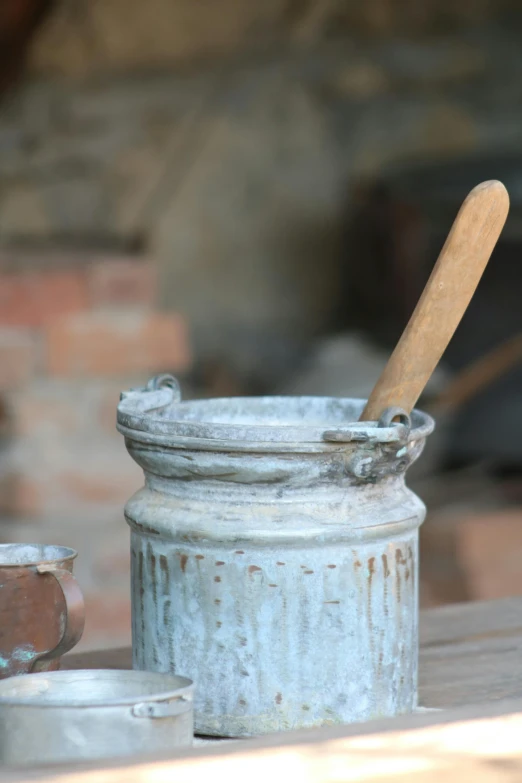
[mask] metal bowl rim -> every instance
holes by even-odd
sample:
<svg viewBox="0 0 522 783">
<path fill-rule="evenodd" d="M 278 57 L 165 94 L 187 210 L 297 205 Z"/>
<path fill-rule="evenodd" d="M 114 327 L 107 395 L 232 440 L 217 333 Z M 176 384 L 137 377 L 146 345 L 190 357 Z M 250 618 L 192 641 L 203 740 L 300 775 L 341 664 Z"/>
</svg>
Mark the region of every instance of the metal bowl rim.
<svg viewBox="0 0 522 783">
<path fill-rule="evenodd" d="M 192 680 L 183 676 L 166 673 L 143 671 L 128 669 L 72 669 L 47 672 L 41 672 L 10 677 L 0 681 L 0 706 L 15 706 L 35 708 L 83 708 L 91 708 L 98 709 L 122 706 L 133 706 L 140 703 L 160 702 L 189 697 L 192 699 L 194 684 Z M 55 680 L 73 678 L 87 680 L 101 676 L 116 680 L 130 677 L 138 681 L 143 676 L 152 677 L 160 680 L 164 678 L 175 678 L 180 682 L 180 686 L 174 689 L 160 691 L 148 694 L 137 694 L 133 696 L 96 701 L 80 700 L 74 701 L 61 699 L 41 701 L 40 694 L 25 696 L 2 696 L 2 689 L 6 683 L 14 684 L 14 680 L 28 684 L 35 680 Z"/>
<path fill-rule="evenodd" d="M 32 542 L 8 542 L 0 543 L 0 568 L 22 568 L 35 567 L 39 565 L 58 563 L 77 559 L 78 553 L 75 549 L 59 544 L 44 544 Z M 34 547 L 43 551 L 48 550 L 61 550 L 62 555 L 55 557 L 43 557 L 35 560 L 29 559 L 22 562 L 2 562 L 1 557 L 2 550 L 8 547 Z"/>
</svg>

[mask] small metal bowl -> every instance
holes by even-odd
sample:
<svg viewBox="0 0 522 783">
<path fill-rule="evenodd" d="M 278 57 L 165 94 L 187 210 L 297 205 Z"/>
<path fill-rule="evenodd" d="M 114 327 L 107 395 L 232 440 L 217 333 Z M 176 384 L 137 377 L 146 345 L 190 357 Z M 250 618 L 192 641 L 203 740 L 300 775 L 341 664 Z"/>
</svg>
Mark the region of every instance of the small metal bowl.
<svg viewBox="0 0 522 783">
<path fill-rule="evenodd" d="M 129 757 L 143 754 L 168 752 L 180 747 L 191 746 L 193 739 L 193 684 L 191 680 L 176 675 L 127 670 L 72 670 L 24 675 L 0 681 L 0 763 L 12 766 L 21 766 L 72 761 Z"/>
</svg>

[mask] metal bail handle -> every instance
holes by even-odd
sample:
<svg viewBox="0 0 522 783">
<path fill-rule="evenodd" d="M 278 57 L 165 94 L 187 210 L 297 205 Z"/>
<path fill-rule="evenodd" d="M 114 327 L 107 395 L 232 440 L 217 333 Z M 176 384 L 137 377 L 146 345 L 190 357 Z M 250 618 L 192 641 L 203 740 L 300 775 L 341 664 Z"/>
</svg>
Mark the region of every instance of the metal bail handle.
<svg viewBox="0 0 522 783">
<path fill-rule="evenodd" d="M 144 390 L 145 391 L 160 391 L 163 389 L 172 389 L 172 394 L 173 402 L 180 402 L 182 396 L 180 384 L 174 376 L 164 373 L 153 377 L 149 380 Z"/>
<path fill-rule="evenodd" d="M 382 413 L 378 421 L 377 426 L 380 428 L 386 428 L 392 426 L 395 418 L 399 418 L 402 425 L 406 427 L 409 433 L 411 426 L 411 417 L 401 408 L 396 406 L 392 406 L 385 409 Z"/>
<path fill-rule="evenodd" d="M 192 705 L 192 700 L 182 697 L 170 702 L 144 702 L 134 705 L 132 709 L 132 716 L 139 718 L 164 718 L 175 717 L 183 714 L 190 710 Z"/>
</svg>

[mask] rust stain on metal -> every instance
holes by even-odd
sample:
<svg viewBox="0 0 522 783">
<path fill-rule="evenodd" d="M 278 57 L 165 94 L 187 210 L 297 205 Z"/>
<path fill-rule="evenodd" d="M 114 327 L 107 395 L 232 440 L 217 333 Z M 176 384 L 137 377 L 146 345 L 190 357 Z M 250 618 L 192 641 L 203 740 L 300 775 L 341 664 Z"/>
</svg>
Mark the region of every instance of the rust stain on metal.
<svg viewBox="0 0 522 783">
<path fill-rule="evenodd" d="M 152 591 L 153 603 L 156 604 L 157 602 L 157 582 L 155 577 L 156 575 L 156 558 L 152 551 L 150 544 L 147 544 L 147 555 L 150 561 L 152 582 Z"/>
<path fill-rule="evenodd" d="M 245 553 L 244 550 L 236 550 L 235 553 L 238 554 L 243 554 Z"/>
<path fill-rule="evenodd" d="M 334 564 L 330 564 L 326 566 L 330 569 L 335 569 L 337 566 Z"/>
<path fill-rule="evenodd" d="M 219 576 L 215 576 L 214 578 L 214 582 L 219 583 L 217 582 L 221 582 L 221 577 Z"/>
<path fill-rule="evenodd" d="M 354 562 L 354 567 L 357 568 L 361 568 L 362 566 L 360 560 L 356 559 Z"/>
<path fill-rule="evenodd" d="M 287 564 L 284 562 L 278 561 L 277 560 L 276 565 L 280 566 L 284 566 Z"/>
<path fill-rule="evenodd" d="M 217 561 L 216 560 L 215 565 L 219 567 L 220 566 L 226 565 L 224 561 Z"/>
<path fill-rule="evenodd" d="M 248 572 L 251 574 L 257 571 L 261 571 L 262 570 L 259 566 L 253 565 L 252 565 L 248 567 Z"/>
<path fill-rule="evenodd" d="M 322 603 L 327 604 L 340 604 L 340 601 L 338 600 L 328 600 L 330 601 L 325 601 Z"/>
<path fill-rule="evenodd" d="M 172 603 L 170 600 L 166 600 L 164 604 L 163 611 L 163 621 L 165 626 L 169 625 L 168 624 L 171 607 Z"/>
<path fill-rule="evenodd" d="M 401 548 L 397 548 L 396 553 L 396 561 L 397 565 L 406 565 L 406 560 L 403 555 Z"/>
<path fill-rule="evenodd" d="M 162 592 L 165 596 L 169 594 L 169 574 L 168 561 L 165 555 L 159 555 L 159 565 L 161 576 L 161 582 Z"/>
<path fill-rule="evenodd" d="M 153 528 L 142 523 L 138 522 L 135 520 L 133 520 L 133 524 L 141 531 L 147 534 L 152 535 L 159 536 L 160 534 L 158 531 Z"/>
<path fill-rule="evenodd" d="M 144 607 L 145 601 L 145 585 L 143 577 L 144 573 L 144 555 L 143 551 L 140 551 L 138 561 L 138 576 L 139 592 L 140 596 L 139 600 L 140 614 L 140 625 L 142 637 L 142 641 L 145 637 L 145 611 Z"/>
<path fill-rule="evenodd" d="M 219 599 L 214 599 L 214 604 L 218 605 L 221 604 L 221 600 Z"/>
<path fill-rule="evenodd" d="M 143 577 L 144 561 L 144 555 L 142 551 L 140 551 L 138 561 L 138 577 L 140 589 L 140 595 L 143 600 L 144 593 L 145 593 L 145 589 Z M 143 601 L 142 602 L 142 608 L 143 606 Z"/>
<path fill-rule="evenodd" d="M 405 580 L 408 581 L 410 577 L 410 570 L 411 569 L 407 568 L 405 570 Z"/>
<path fill-rule="evenodd" d="M 383 582 L 383 609 L 385 617 L 389 617 L 388 596 L 388 583 L 387 578 L 390 574 L 386 553 L 382 555 L 384 581 Z"/>
<path fill-rule="evenodd" d="M 314 572 L 314 571 L 309 569 L 302 572 L 305 574 L 313 574 Z"/>
<path fill-rule="evenodd" d="M 218 628 L 222 627 L 222 622 L 220 621 L 216 621 L 216 627 Z"/>
<path fill-rule="evenodd" d="M 282 695 L 281 693 L 277 693 L 275 698 L 275 702 L 278 704 L 281 704 L 282 702 Z"/>
<path fill-rule="evenodd" d="M 375 557 L 370 557 L 368 560 L 368 600 L 367 605 L 368 619 L 369 639 L 370 649 L 373 658 L 374 648 L 374 639 L 372 613 L 372 587 L 373 577 L 375 573 Z"/>
<path fill-rule="evenodd" d="M 243 699 L 239 699 L 238 702 L 240 705 L 245 706 L 246 706 L 246 701 Z"/>
<path fill-rule="evenodd" d="M 412 591 L 415 591 L 416 588 L 415 583 L 415 577 L 416 573 L 415 568 L 415 562 L 412 547 L 408 545 L 408 556 L 410 561 L 411 567 L 411 573 Z"/>
<path fill-rule="evenodd" d="M 276 587 L 278 587 L 278 585 L 276 584 L 270 584 L 267 586 L 275 588 Z"/>
<path fill-rule="evenodd" d="M 180 567 L 182 572 L 185 573 L 185 570 L 188 559 L 188 557 L 186 554 L 182 554 L 179 556 L 180 562 Z"/>
<path fill-rule="evenodd" d="M 194 556 L 196 560 L 201 560 L 205 559 L 203 554 L 198 554 Z"/>
<path fill-rule="evenodd" d="M 401 572 L 400 565 L 406 565 L 406 560 L 404 557 L 401 549 L 397 548 L 395 553 L 396 561 L 396 589 L 397 599 L 400 604 L 402 591 L 401 576 Z"/>
</svg>

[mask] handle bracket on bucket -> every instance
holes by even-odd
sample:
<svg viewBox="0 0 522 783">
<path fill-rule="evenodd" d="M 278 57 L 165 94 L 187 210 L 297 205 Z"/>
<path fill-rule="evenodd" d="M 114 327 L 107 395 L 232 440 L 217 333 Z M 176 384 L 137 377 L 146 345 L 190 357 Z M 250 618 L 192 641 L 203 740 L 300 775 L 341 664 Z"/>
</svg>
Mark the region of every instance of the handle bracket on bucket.
<svg viewBox="0 0 522 783">
<path fill-rule="evenodd" d="M 169 388 L 173 390 L 175 395 L 177 395 L 180 400 L 181 398 L 181 391 L 179 383 L 175 377 L 169 374 L 164 373 L 153 377 L 148 381 L 146 388 L 147 391 L 157 391 L 165 388 Z"/>
<path fill-rule="evenodd" d="M 171 391 L 171 402 L 180 402 L 182 397 L 181 390 L 179 383 L 174 376 L 167 374 L 161 374 L 151 378 L 145 387 L 134 388 L 120 393 L 120 402 L 132 399 L 138 395 L 158 393 L 168 389 Z"/>
<path fill-rule="evenodd" d="M 383 443 L 406 443 L 409 438 L 411 427 L 411 420 L 407 413 L 398 407 L 391 407 L 384 410 L 377 422 L 356 422 L 345 428 L 327 431 L 323 435 L 324 440 L 331 442 L 344 443 L 356 442 Z M 400 422 L 394 422 L 394 418 L 400 418 Z"/>
<path fill-rule="evenodd" d="M 401 408 L 396 406 L 392 406 L 385 409 L 382 413 L 378 421 L 377 426 L 380 428 L 386 428 L 392 426 L 394 419 L 398 418 L 403 426 L 407 428 L 408 432 L 411 428 L 411 421 L 410 416 Z"/>
</svg>

